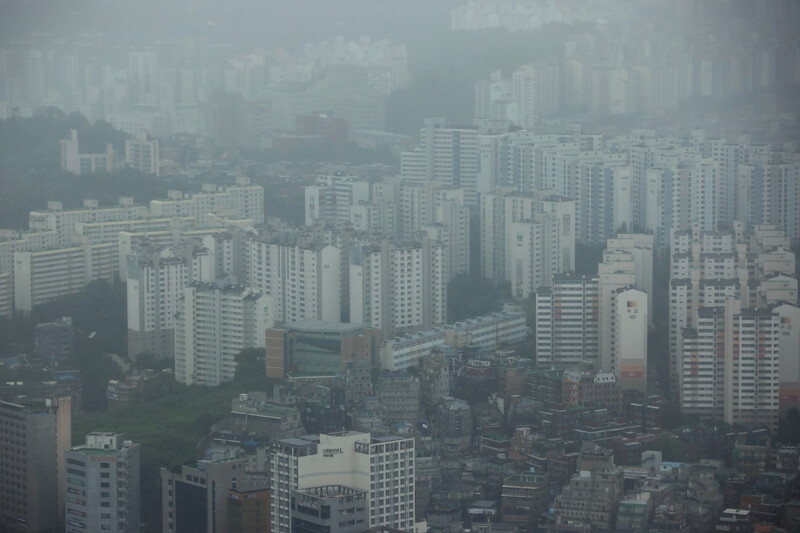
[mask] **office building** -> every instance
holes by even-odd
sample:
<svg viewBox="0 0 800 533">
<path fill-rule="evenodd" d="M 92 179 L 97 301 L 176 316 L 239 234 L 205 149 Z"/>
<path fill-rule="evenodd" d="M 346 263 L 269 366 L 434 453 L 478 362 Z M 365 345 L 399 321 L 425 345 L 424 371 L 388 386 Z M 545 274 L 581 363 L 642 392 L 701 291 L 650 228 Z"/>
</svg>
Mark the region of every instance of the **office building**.
<svg viewBox="0 0 800 533">
<path fill-rule="evenodd" d="M 297 372 L 320 375 L 342 375 L 348 364 L 362 362 L 370 369 L 377 365 L 381 335 L 379 330 L 366 324 L 330 322 L 309 319 L 301 321 L 288 323 L 282 328 L 275 328 L 266 330 L 266 373 L 268 377 L 283 379 L 291 372 Z"/>
<path fill-rule="evenodd" d="M 272 324 L 269 315 L 270 302 L 268 297 L 257 294 L 250 289 L 236 285 L 221 287 L 209 282 L 195 282 L 185 288 L 183 300 L 175 317 L 175 380 L 186 385 L 197 384 L 214 386 L 234 378 L 236 366 L 234 357 L 244 348 L 263 347 L 266 328 Z"/>
<path fill-rule="evenodd" d="M 269 530 L 270 524 L 270 492 L 268 488 L 256 487 L 248 488 L 242 487 L 240 488 L 231 488 L 228 492 L 228 533 L 263 533 Z"/>
<path fill-rule="evenodd" d="M 326 532 L 359 533 L 365 531 L 369 521 L 368 508 L 368 492 L 340 485 L 329 485 L 295 490 L 292 497 L 291 520 L 291 533 L 313 533 Z"/>
<path fill-rule="evenodd" d="M 101 433 L 88 433 L 85 445 L 74 447 L 66 451 L 66 465 L 67 471 L 65 503 L 65 532 L 72 533 L 87 531 L 138 532 L 140 528 L 140 445 L 124 439 L 121 434 Z"/>
<path fill-rule="evenodd" d="M 15 403 L 0 401 L 0 429 L 5 437 L 0 444 L 3 459 L 0 463 L 0 527 L 10 530 L 42 531 L 54 528 L 63 521 L 66 483 L 65 454 L 71 443 L 71 401 L 69 397 L 45 399 Z"/>
<path fill-rule="evenodd" d="M 384 422 L 388 424 L 396 424 L 401 423 L 412 425 L 419 421 L 421 410 L 421 389 L 419 379 L 404 371 L 393 372 L 389 371 L 382 371 L 373 379 L 373 390 L 379 401 L 384 414 Z"/>
<path fill-rule="evenodd" d="M 246 478 L 246 459 L 223 459 L 214 461 L 203 460 L 194 465 L 183 465 L 177 473 L 161 467 L 162 519 L 162 531 L 166 533 L 228 533 L 229 506 L 232 500 L 228 496 L 229 490 L 237 488 Z"/>
<path fill-rule="evenodd" d="M 125 163 L 131 168 L 146 174 L 152 174 L 156 176 L 160 176 L 160 164 L 159 141 L 151 137 L 147 133 L 143 133 L 138 138 L 125 140 Z"/>
<path fill-rule="evenodd" d="M 367 493 L 366 504 L 369 527 L 391 527 L 403 531 L 413 531 L 415 520 L 415 487 L 414 478 L 415 462 L 414 439 L 396 436 L 371 437 L 369 433 L 342 432 L 334 434 L 309 435 L 298 439 L 285 439 L 274 442 L 271 454 L 271 529 L 273 533 L 292 531 L 292 497 L 297 502 L 296 491 L 336 485 Z"/>
</svg>

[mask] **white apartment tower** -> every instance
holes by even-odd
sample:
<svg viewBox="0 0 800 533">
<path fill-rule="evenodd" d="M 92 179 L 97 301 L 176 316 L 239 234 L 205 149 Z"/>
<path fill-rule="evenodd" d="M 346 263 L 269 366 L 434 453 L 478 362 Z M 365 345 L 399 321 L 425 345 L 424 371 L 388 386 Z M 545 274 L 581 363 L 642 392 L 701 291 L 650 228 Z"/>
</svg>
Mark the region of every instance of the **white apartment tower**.
<svg viewBox="0 0 800 533">
<path fill-rule="evenodd" d="M 180 301 L 184 294 L 184 288 L 189 284 L 196 281 L 213 282 L 216 276 L 212 257 L 207 248 L 197 246 L 191 242 L 186 242 L 181 245 L 160 250 L 149 247 L 138 248 L 128 256 L 127 281 L 128 353 L 132 358 L 143 352 L 150 352 L 159 357 L 174 358 L 175 316 L 180 309 Z"/>
<path fill-rule="evenodd" d="M 339 485 L 367 492 L 369 527 L 389 527 L 408 532 L 413 532 L 415 523 L 415 455 L 413 438 L 396 436 L 371 437 L 369 433 L 350 432 L 331 434 L 310 435 L 299 438 L 279 440 L 273 443 L 271 454 L 271 533 L 291 533 L 291 500 L 293 490 L 335 485 Z"/>
<path fill-rule="evenodd" d="M 341 318 L 342 285 L 341 272 L 342 263 L 341 252 L 337 247 L 319 244 L 305 245 L 288 244 L 252 239 L 249 242 L 249 282 L 256 292 L 269 296 L 272 303 L 271 317 L 280 322 L 291 322 L 307 319 L 317 319 L 332 322 L 339 322 Z"/>
<path fill-rule="evenodd" d="M 697 415 L 710 419 L 722 420 L 724 416 L 725 384 L 725 307 L 701 307 L 695 310 L 694 327 L 684 328 L 681 333 L 680 408 L 685 413 Z"/>
<path fill-rule="evenodd" d="M 542 368 L 565 368 L 579 366 L 585 362 L 598 366 L 600 356 L 599 280 L 595 277 L 567 273 L 554 275 L 550 286 L 543 286 L 538 289 L 536 295 L 536 347 L 537 367 Z"/>
<path fill-rule="evenodd" d="M 358 179 L 356 176 L 348 174 L 342 171 L 334 171 L 330 173 L 317 176 L 315 184 L 305 187 L 305 223 L 308 227 L 318 220 L 335 225 L 350 222 L 350 209 L 361 202 L 370 202 L 370 185 L 368 181 Z"/>
<path fill-rule="evenodd" d="M 566 198 L 558 196 L 549 196 L 538 203 L 538 208 L 533 218 L 514 222 L 506 227 L 506 252 L 505 257 L 507 277 L 511 282 L 512 297 L 524 299 L 535 292 L 536 287 L 547 284 L 554 274 L 574 271 L 575 227 L 575 202 Z"/>
<path fill-rule="evenodd" d="M 214 386 L 234 378 L 236 368 L 235 355 L 245 348 L 264 347 L 266 328 L 273 325 L 270 316 L 270 297 L 260 295 L 245 287 L 234 285 L 222 287 L 206 282 L 195 282 L 185 288 L 183 301 L 175 318 L 175 380 L 188 385 L 195 384 Z"/>
<path fill-rule="evenodd" d="M 647 394 L 647 363 L 648 319 L 649 311 L 647 294 L 640 290 L 633 288 L 620 288 L 616 294 L 614 320 L 612 327 L 614 338 L 612 368 L 622 389 L 634 389 Z"/>
<path fill-rule="evenodd" d="M 350 272 L 350 322 L 367 323 L 381 330 L 384 338 L 391 338 L 401 333 L 431 329 L 446 322 L 447 282 L 447 250 L 440 242 L 431 240 L 426 235 L 418 242 L 405 244 L 384 240 L 380 244 L 363 246 L 351 255 Z"/>
<path fill-rule="evenodd" d="M 478 167 L 479 163 L 478 144 L 478 128 L 474 126 L 446 126 L 444 120 L 439 118 L 427 118 L 420 132 L 420 145 L 412 151 L 401 153 L 401 174 L 403 181 L 414 183 L 423 183 L 427 181 L 435 181 L 462 189 L 465 203 L 469 208 L 476 208 L 478 204 Z"/>
<path fill-rule="evenodd" d="M 120 533 L 138 533 L 140 526 L 140 445 L 124 439 L 121 434 L 101 433 L 86 434 L 86 444 L 66 450 L 66 499 L 65 532 L 70 533 L 81 533 L 85 531 L 108 531 Z"/>
<path fill-rule="evenodd" d="M 159 141 L 151 137 L 147 133 L 143 133 L 138 139 L 126 139 L 125 144 L 125 161 L 128 166 L 143 173 L 160 176 L 160 164 Z"/>
<path fill-rule="evenodd" d="M 739 300 L 731 299 L 725 303 L 725 388 L 724 419 L 725 423 L 757 426 L 764 425 L 774 432 L 778 429 L 780 364 L 780 315 L 766 309 L 743 309 Z"/>
</svg>

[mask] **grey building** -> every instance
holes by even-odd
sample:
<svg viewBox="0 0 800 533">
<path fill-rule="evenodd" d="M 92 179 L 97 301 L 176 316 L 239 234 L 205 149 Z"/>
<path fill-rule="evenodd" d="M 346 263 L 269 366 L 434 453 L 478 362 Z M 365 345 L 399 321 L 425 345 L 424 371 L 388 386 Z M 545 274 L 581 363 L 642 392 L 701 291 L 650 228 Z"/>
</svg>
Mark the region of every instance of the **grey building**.
<svg viewBox="0 0 800 533">
<path fill-rule="evenodd" d="M 291 529 L 293 533 L 357 533 L 365 530 L 368 524 L 368 511 L 367 492 L 340 485 L 323 486 L 296 490 L 292 493 L 291 506 Z"/>
<path fill-rule="evenodd" d="M 74 349 L 74 339 L 72 321 L 71 317 L 66 316 L 53 322 L 36 324 L 34 335 L 34 347 L 36 355 L 46 364 L 50 364 L 68 359 L 73 355 Z"/>
<path fill-rule="evenodd" d="M 56 527 L 63 512 L 64 460 L 64 453 L 69 446 L 71 430 L 70 398 L 55 398 L 44 400 L 35 400 L 16 403 L 0 401 L 0 460 L 0 531 L 43 531 Z"/>
<path fill-rule="evenodd" d="M 65 533 L 81 533 L 85 531 L 108 531 L 120 533 L 138 533 L 140 526 L 140 445 L 127 440 L 120 434 L 94 432 L 86 435 L 86 445 L 71 448 L 66 453 Z"/>
<path fill-rule="evenodd" d="M 420 415 L 421 399 L 420 382 L 412 375 L 404 371 L 393 372 L 385 371 L 379 374 L 374 382 L 373 388 L 380 401 L 380 405 L 386 413 L 385 422 L 389 424 L 399 423 L 414 424 L 418 421 Z"/>
<path fill-rule="evenodd" d="M 174 472 L 162 467 L 161 471 L 162 489 L 162 532 L 167 533 L 200 533 L 207 532 L 228 533 L 228 506 L 229 500 L 226 496 L 229 490 L 237 487 L 238 482 L 244 480 L 246 459 L 224 459 L 216 461 L 200 461 L 194 466 L 183 466 L 179 472 Z"/>
</svg>

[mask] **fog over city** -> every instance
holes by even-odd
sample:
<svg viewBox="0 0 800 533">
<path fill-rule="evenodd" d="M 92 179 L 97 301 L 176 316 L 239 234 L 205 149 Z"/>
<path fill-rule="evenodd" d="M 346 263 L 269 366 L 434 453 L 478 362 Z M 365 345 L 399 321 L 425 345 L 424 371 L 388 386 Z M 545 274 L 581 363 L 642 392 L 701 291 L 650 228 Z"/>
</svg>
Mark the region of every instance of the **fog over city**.
<svg viewBox="0 0 800 533">
<path fill-rule="evenodd" d="M 793 0 L 178 0 L 0 0 L 0 532 L 327 533 L 409 532 L 800 532 L 800 2 Z"/>
</svg>

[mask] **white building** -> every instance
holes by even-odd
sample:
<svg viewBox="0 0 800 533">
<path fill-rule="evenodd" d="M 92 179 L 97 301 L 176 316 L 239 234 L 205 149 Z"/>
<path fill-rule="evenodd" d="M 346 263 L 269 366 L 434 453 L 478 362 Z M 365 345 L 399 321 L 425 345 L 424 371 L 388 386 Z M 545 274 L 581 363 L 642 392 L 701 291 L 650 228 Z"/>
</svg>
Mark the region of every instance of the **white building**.
<svg viewBox="0 0 800 533">
<path fill-rule="evenodd" d="M 572 274 L 560 274 L 553 276 L 552 285 L 539 287 L 536 294 L 536 347 L 537 367 L 542 368 L 562 368 L 578 366 L 585 362 L 596 365 L 600 363 L 599 278 Z"/>
<path fill-rule="evenodd" d="M 647 394 L 647 355 L 648 333 L 648 319 L 649 311 L 647 294 L 642 291 L 631 288 L 624 288 L 617 291 L 616 296 L 616 307 L 613 325 L 614 339 L 614 353 L 612 371 L 617 375 L 617 381 L 622 389 L 634 389 Z"/>
<path fill-rule="evenodd" d="M 13 313 L 13 298 L 14 292 L 12 274 L 7 272 L 0 272 L 0 318 L 9 318 Z"/>
<path fill-rule="evenodd" d="M 554 195 L 537 202 L 537 209 L 533 219 L 526 219 L 506 225 L 506 264 L 507 278 L 511 283 L 511 291 L 514 298 L 525 299 L 535 292 L 536 287 L 547 284 L 554 274 L 575 270 L 575 202 L 566 198 Z"/>
<path fill-rule="evenodd" d="M 342 171 L 335 171 L 330 173 L 317 176 L 315 184 L 305 187 L 305 224 L 310 226 L 317 220 L 335 225 L 345 223 L 350 221 L 352 207 L 364 202 L 370 202 L 370 183 Z"/>
<path fill-rule="evenodd" d="M 135 139 L 126 139 L 125 144 L 125 161 L 128 166 L 141 172 L 147 174 L 153 174 L 160 177 L 160 164 L 159 141 L 151 137 L 146 133 L 142 133 L 142 135 Z"/>
<path fill-rule="evenodd" d="M 86 434 L 86 444 L 66 450 L 66 498 L 64 523 L 66 533 L 77 533 L 87 531 L 109 531 L 119 533 L 138 533 L 140 526 L 140 445 L 124 439 L 121 434 L 101 433 Z"/>
<path fill-rule="evenodd" d="M 14 253 L 14 302 L 15 310 L 28 314 L 35 306 L 55 298 L 78 292 L 92 281 L 103 279 L 111 283 L 116 276 L 117 266 L 117 246 L 113 243 L 92 244 L 87 241 L 77 246 L 35 251 L 20 251 Z"/>
<path fill-rule="evenodd" d="M 142 352 L 149 352 L 159 357 L 174 358 L 175 316 L 180 309 L 180 302 L 184 295 L 184 288 L 189 284 L 196 281 L 212 281 L 216 279 L 213 258 L 207 248 L 197 246 L 193 243 L 188 242 L 181 246 L 163 249 L 155 249 L 148 247 L 138 249 L 128 256 L 127 281 L 128 355 L 134 358 Z"/>
<path fill-rule="evenodd" d="M 250 184 L 249 178 L 239 176 L 236 180 L 236 185 L 224 187 L 211 184 L 204 184 L 202 192 L 191 194 L 185 194 L 179 191 L 169 191 L 167 200 L 154 200 L 150 202 L 150 216 L 157 217 L 194 217 L 198 222 L 198 227 L 206 227 L 219 225 L 214 215 L 236 216 L 252 220 L 255 223 L 264 223 L 264 192 L 263 187 Z"/>
<path fill-rule="evenodd" d="M 341 318 L 342 286 L 341 260 L 341 251 L 334 246 L 318 244 L 314 245 L 283 244 L 254 238 L 248 241 L 249 250 L 248 279 L 254 290 L 270 297 L 272 308 L 270 313 L 274 320 L 281 322 L 291 322 L 307 319 L 315 319 L 332 322 L 339 322 Z"/>
<path fill-rule="evenodd" d="M 351 254 L 350 273 L 350 322 L 367 323 L 381 330 L 385 338 L 390 338 L 399 333 L 430 329 L 445 323 L 447 304 L 447 253 L 443 245 L 424 236 L 419 242 L 404 244 L 383 240 L 379 246 L 364 246 Z"/>
<path fill-rule="evenodd" d="M 83 208 L 77 209 L 63 209 L 61 202 L 53 201 L 47 202 L 47 211 L 30 211 L 29 216 L 29 229 L 37 232 L 54 231 L 58 232 L 60 245 L 71 245 L 76 231 L 76 225 L 80 222 L 102 222 L 143 219 L 149 216 L 147 207 L 134 205 L 131 197 L 120 197 L 119 206 L 111 207 L 100 207 L 97 200 L 87 199 L 83 202 Z"/>
<path fill-rule="evenodd" d="M 266 329 L 274 324 L 270 316 L 270 297 L 260 295 L 245 287 L 232 285 L 221 288 L 211 283 L 195 282 L 185 288 L 181 309 L 175 318 L 175 380 L 188 385 L 195 384 L 214 386 L 234 378 L 236 365 L 234 357 L 243 349 L 264 346 Z"/>
<path fill-rule="evenodd" d="M 443 119 L 428 118 L 420 132 L 420 145 L 412 151 L 401 153 L 401 175 L 404 181 L 415 183 L 423 183 L 427 181 L 436 181 L 448 186 L 452 186 L 464 190 L 464 203 L 471 208 L 476 208 L 478 204 L 478 167 L 479 163 L 478 142 L 478 128 L 474 126 L 446 126 Z"/>
<path fill-rule="evenodd" d="M 78 134 L 77 130 L 71 130 L 69 139 L 61 139 L 61 166 L 62 170 L 76 174 L 90 174 L 98 172 L 107 172 L 109 173 L 113 171 L 113 148 L 111 144 L 107 144 L 105 152 L 93 154 L 84 153 L 80 153 L 79 147 Z"/>
<path fill-rule="evenodd" d="M 765 309 L 743 309 L 740 300 L 727 300 L 725 307 L 725 388 L 724 421 L 729 424 L 742 424 L 754 426 L 765 426 L 775 433 L 778 428 L 780 365 L 780 318 L 778 314 Z"/>
<path fill-rule="evenodd" d="M 415 527 L 415 450 L 413 438 L 396 436 L 371 437 L 369 433 L 343 432 L 334 434 L 309 435 L 301 438 L 285 439 L 274 442 L 271 453 L 271 532 L 276 533 L 291 532 L 291 500 L 293 490 L 335 485 L 339 485 L 367 492 L 369 527 L 391 527 L 402 531 L 413 532 Z"/>
<path fill-rule="evenodd" d="M 680 403 L 682 412 L 712 419 L 722 420 L 724 416 L 725 386 L 725 351 L 724 346 L 725 324 L 725 307 L 700 307 L 695 312 L 694 327 L 684 328 L 681 333 Z"/>
<path fill-rule="evenodd" d="M 800 408 L 800 355 L 800 307 L 789 303 L 776 306 L 771 310 L 780 317 L 780 374 L 779 395 L 780 411 L 782 416 L 792 408 Z"/>
</svg>

